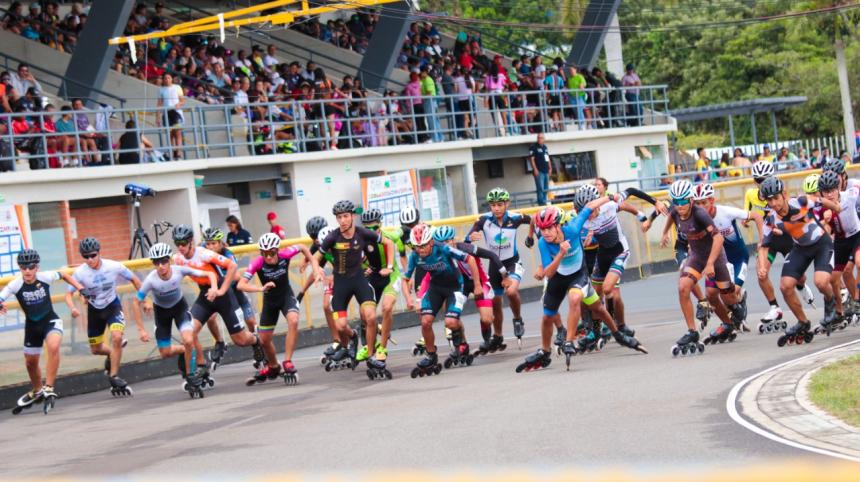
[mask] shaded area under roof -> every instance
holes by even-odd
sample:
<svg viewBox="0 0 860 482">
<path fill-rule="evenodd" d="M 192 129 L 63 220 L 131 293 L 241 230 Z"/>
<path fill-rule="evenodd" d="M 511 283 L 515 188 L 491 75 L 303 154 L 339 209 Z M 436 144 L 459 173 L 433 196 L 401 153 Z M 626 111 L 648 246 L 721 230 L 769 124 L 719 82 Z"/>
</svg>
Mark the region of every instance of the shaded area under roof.
<svg viewBox="0 0 860 482">
<path fill-rule="evenodd" d="M 778 111 L 805 103 L 808 99 L 804 96 L 762 98 L 732 102 L 728 103 L 678 109 L 672 110 L 670 115 L 680 122 L 696 121 L 734 116 L 739 116 Z"/>
</svg>

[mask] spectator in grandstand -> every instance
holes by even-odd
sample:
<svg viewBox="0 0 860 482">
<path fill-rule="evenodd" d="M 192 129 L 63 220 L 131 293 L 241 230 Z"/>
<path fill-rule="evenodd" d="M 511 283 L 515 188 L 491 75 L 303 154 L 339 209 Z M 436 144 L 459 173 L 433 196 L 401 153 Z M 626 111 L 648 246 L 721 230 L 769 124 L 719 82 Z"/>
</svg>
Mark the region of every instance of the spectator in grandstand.
<svg viewBox="0 0 860 482">
<path fill-rule="evenodd" d="M 277 224 L 277 215 L 274 211 L 267 212 L 267 220 L 270 226 L 270 232 L 275 234 L 279 236 L 282 240 L 286 238 L 286 231 L 282 227 Z"/>
<path fill-rule="evenodd" d="M 128 120 L 125 125 L 127 131 L 120 136 L 119 141 L 119 148 L 120 152 L 117 160 L 119 164 L 137 164 L 141 163 L 141 154 L 154 149 L 154 144 L 145 136 L 137 130 L 137 126 L 135 120 Z"/>
<path fill-rule="evenodd" d="M 666 172 L 660 174 L 661 177 L 659 185 L 660 188 L 665 188 L 670 186 L 673 182 L 673 180 L 671 176 L 670 177 Z"/>
<path fill-rule="evenodd" d="M 424 107 L 421 92 L 421 84 L 418 73 L 412 72 L 410 75 L 410 81 L 406 86 L 403 94 L 407 98 L 407 104 L 414 117 L 416 125 L 414 125 L 417 135 L 414 139 L 414 143 L 429 141 L 427 134 L 427 126 Z"/>
<path fill-rule="evenodd" d="M 507 107 L 503 93 L 505 86 L 505 79 L 497 64 L 491 64 L 489 72 L 484 81 L 484 88 L 488 94 L 487 101 L 487 106 L 491 111 L 494 121 L 498 127 L 499 135 L 504 136 L 507 130 L 507 117 L 504 111 Z"/>
<path fill-rule="evenodd" d="M 769 145 L 765 144 L 763 147 L 763 152 L 758 156 L 757 161 L 773 162 L 775 160 L 775 156 L 771 151 Z"/>
<path fill-rule="evenodd" d="M 162 78 L 162 86 L 159 90 L 157 102 L 157 108 L 165 108 L 158 118 L 161 126 L 169 127 L 169 132 L 170 144 L 173 150 L 172 155 L 173 160 L 177 160 L 182 159 L 182 155 L 183 137 L 182 128 L 184 121 L 183 113 L 181 109 L 186 101 L 184 93 L 181 87 L 173 83 L 173 76 L 170 74 L 164 74 Z"/>
<path fill-rule="evenodd" d="M 227 244 L 230 246 L 237 246 L 251 244 L 253 239 L 250 233 L 244 229 L 239 219 L 234 215 L 229 215 L 225 221 L 228 229 L 227 238 Z"/>
<path fill-rule="evenodd" d="M 75 134 L 80 140 L 81 151 L 88 153 L 82 156 L 83 165 L 96 165 L 101 163 L 102 156 L 97 147 L 97 142 L 99 137 L 94 128 L 90 123 L 83 100 L 79 98 L 72 99 L 72 110 L 76 111 L 73 116 L 76 129 Z"/>
<path fill-rule="evenodd" d="M 641 123 L 642 111 L 639 101 L 639 88 L 641 85 L 641 81 L 635 70 L 635 66 L 631 63 L 626 65 L 626 72 L 621 81 L 625 89 L 625 99 L 628 104 L 628 115 L 633 117 L 626 122 L 631 126 L 637 126 Z"/>
<path fill-rule="evenodd" d="M 809 158 L 809 164 L 811 168 L 816 169 L 820 168 L 823 164 L 821 161 L 821 154 L 819 148 L 813 148 L 811 152 L 811 156 Z"/>
<path fill-rule="evenodd" d="M 25 63 L 20 63 L 18 66 L 17 71 L 8 73 L 10 74 L 10 82 L 15 91 L 19 93 L 26 93 L 31 88 L 35 89 L 35 92 L 40 93 L 42 92 L 42 88 L 38 81 L 34 77 L 30 70 L 30 66 Z"/>
<path fill-rule="evenodd" d="M 700 147 L 696 149 L 697 154 L 694 169 L 697 173 L 695 177 L 695 182 L 706 182 L 709 178 L 709 173 L 711 162 L 707 156 L 704 147 Z"/>
<path fill-rule="evenodd" d="M 559 68 L 555 65 L 551 65 L 549 75 L 544 79 L 543 86 L 546 93 L 546 101 L 548 108 L 548 113 L 551 123 L 550 129 L 557 132 L 564 130 L 561 121 L 562 90 L 564 89 L 564 81 L 559 73 Z"/>
<path fill-rule="evenodd" d="M 436 88 L 436 83 L 434 79 L 430 74 L 430 69 L 427 65 L 421 68 L 419 76 L 421 87 L 421 96 L 424 97 L 423 102 L 427 119 L 427 126 L 430 132 L 430 139 L 434 142 L 439 142 L 443 141 L 439 119 L 436 112 L 437 108 L 435 97 L 437 93 Z"/>
<path fill-rule="evenodd" d="M 458 133 L 458 137 L 473 138 L 471 127 L 472 123 L 471 114 L 472 109 L 473 95 L 475 88 L 475 83 L 470 73 L 459 66 L 455 72 L 454 80 L 456 95 L 457 109 L 460 113 L 458 116 L 458 122 L 461 129 Z"/>
<path fill-rule="evenodd" d="M 745 156 L 740 148 L 736 148 L 735 147 L 731 164 L 735 169 L 729 170 L 729 177 L 741 177 L 747 174 L 751 165 L 750 159 Z"/>
<path fill-rule="evenodd" d="M 0 112 L 5 113 L 11 113 L 12 111 L 10 100 L 13 90 L 10 81 L 10 77 L 8 72 L 3 72 L 0 76 Z"/>
<path fill-rule="evenodd" d="M 725 151 L 721 156 L 721 158 L 712 160 L 712 165 L 711 180 L 715 180 L 720 178 L 724 178 L 728 176 L 729 158 L 729 154 Z"/>
</svg>

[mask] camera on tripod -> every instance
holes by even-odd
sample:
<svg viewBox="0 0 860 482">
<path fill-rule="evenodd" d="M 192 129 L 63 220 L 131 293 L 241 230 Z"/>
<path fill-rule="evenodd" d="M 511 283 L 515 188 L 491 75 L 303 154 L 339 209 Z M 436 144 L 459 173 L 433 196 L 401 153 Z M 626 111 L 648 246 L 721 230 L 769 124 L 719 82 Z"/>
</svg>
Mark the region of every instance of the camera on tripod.
<svg viewBox="0 0 860 482">
<path fill-rule="evenodd" d="M 137 197 L 147 197 L 156 195 L 156 191 L 149 187 L 138 184 L 130 183 L 126 184 L 124 189 L 127 194 Z"/>
</svg>

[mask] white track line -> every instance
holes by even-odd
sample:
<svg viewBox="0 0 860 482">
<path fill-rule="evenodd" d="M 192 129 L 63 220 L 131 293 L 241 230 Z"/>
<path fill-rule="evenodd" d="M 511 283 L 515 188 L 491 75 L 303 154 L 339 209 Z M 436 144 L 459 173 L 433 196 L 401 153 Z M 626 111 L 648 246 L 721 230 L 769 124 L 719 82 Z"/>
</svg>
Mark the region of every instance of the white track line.
<svg viewBox="0 0 860 482">
<path fill-rule="evenodd" d="M 759 435 L 779 443 L 818 454 L 851 461 L 856 462 L 860 462 L 860 458 L 839 453 L 828 450 L 802 444 L 782 437 L 757 426 L 743 418 L 738 412 L 736 407 L 737 403 L 737 397 L 744 386 L 754 379 L 760 376 L 808 358 L 817 356 L 821 354 L 858 343 L 860 343 L 860 339 L 827 348 L 780 364 L 764 370 L 746 378 L 734 386 L 727 397 L 726 408 L 729 415 L 734 421 L 749 430 Z"/>
</svg>

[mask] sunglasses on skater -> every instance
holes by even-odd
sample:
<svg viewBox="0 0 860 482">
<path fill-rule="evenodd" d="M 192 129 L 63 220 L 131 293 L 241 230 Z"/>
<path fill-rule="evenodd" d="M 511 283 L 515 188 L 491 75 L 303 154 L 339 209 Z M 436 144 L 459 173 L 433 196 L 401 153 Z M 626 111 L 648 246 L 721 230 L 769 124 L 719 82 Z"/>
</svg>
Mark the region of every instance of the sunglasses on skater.
<svg viewBox="0 0 860 482">
<path fill-rule="evenodd" d="M 23 271 L 35 270 L 37 267 L 37 265 L 35 264 L 32 264 L 28 265 L 19 265 L 20 270 Z"/>
<path fill-rule="evenodd" d="M 183 247 L 188 245 L 191 243 L 187 240 L 178 240 L 174 242 L 177 247 Z"/>
<path fill-rule="evenodd" d="M 264 257 L 276 257 L 279 251 L 275 250 L 263 250 L 265 251 L 261 251 L 261 255 Z"/>
<path fill-rule="evenodd" d="M 93 253 L 88 253 L 82 254 L 82 257 L 85 259 L 92 259 L 98 256 L 100 254 L 97 252 L 91 252 Z"/>
<path fill-rule="evenodd" d="M 152 263 L 157 266 L 170 263 L 169 262 L 169 257 L 163 257 L 165 258 L 160 258 L 152 260 Z"/>
<path fill-rule="evenodd" d="M 690 204 L 690 200 L 688 199 L 672 199 L 672 204 L 676 206 L 684 206 Z"/>
</svg>

